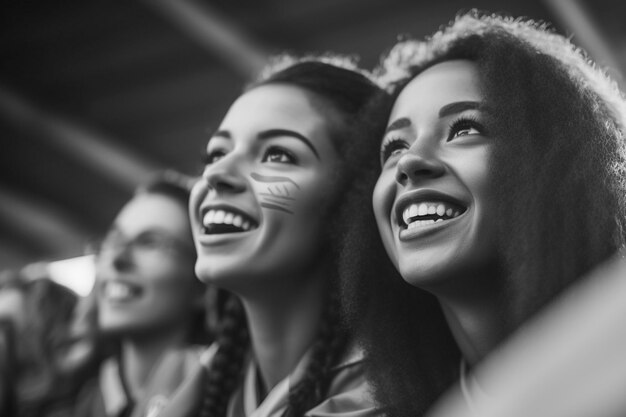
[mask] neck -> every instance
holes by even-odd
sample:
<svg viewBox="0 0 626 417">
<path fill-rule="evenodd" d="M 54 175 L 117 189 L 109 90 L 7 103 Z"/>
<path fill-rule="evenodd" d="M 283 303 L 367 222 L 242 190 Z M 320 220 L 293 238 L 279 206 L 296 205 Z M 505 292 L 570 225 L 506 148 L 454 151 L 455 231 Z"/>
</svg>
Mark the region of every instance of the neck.
<svg viewBox="0 0 626 417">
<path fill-rule="evenodd" d="M 166 352 L 181 346 L 184 342 L 186 329 L 173 329 L 172 331 L 166 332 L 161 332 L 157 335 L 143 335 L 139 337 L 127 337 L 122 340 L 121 349 L 121 354 L 122 370 L 124 379 L 132 397 L 137 398 L 139 393 L 145 388 L 154 369 Z"/>
<path fill-rule="evenodd" d="M 442 306 L 442 309 L 451 332 L 466 362 L 471 366 L 475 365 L 493 350 L 506 336 L 509 331 L 504 308 L 505 302 L 501 289 L 495 283 L 501 280 L 501 276 L 494 279 L 479 279 L 475 280 L 470 277 L 463 277 L 474 284 L 482 282 L 487 285 L 474 285 L 470 288 L 465 288 L 455 293 L 438 294 L 437 296 Z"/>
<path fill-rule="evenodd" d="M 295 285 L 282 285 L 280 291 L 271 289 L 253 297 L 241 297 L 247 316 L 253 354 L 259 369 L 266 391 L 270 390 L 293 371 L 316 337 L 323 308 L 324 295 L 326 290 L 326 278 L 320 270 L 304 279 L 300 276 L 288 281 Z"/>
</svg>

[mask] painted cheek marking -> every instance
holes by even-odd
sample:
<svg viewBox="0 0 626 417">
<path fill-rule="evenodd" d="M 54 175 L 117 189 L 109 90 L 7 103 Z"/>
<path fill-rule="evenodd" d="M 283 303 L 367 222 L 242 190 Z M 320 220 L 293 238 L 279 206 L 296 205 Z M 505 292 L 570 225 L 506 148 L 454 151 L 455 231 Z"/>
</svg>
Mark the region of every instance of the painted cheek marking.
<svg viewBox="0 0 626 417">
<path fill-rule="evenodd" d="M 296 201 L 291 195 L 289 186 L 295 187 L 296 191 L 300 189 L 300 186 L 290 178 L 282 176 L 267 176 L 256 173 L 250 173 L 251 177 L 256 181 L 267 186 L 267 192 L 258 193 L 262 199 L 260 203 L 261 207 L 284 212 L 292 215 L 294 213 L 290 210 L 292 202 Z"/>
<path fill-rule="evenodd" d="M 289 178 L 288 177 L 280 176 L 268 176 L 256 173 L 255 174 L 254 172 L 250 174 L 252 178 L 259 182 L 269 183 L 276 182 L 286 182 L 290 183 L 296 187 L 298 189 L 300 189 L 299 185 Z"/>
<path fill-rule="evenodd" d="M 284 212 L 293 215 L 292 211 L 279 205 L 274 204 L 267 202 L 262 202 L 260 203 L 261 207 L 275 210 Z"/>
</svg>

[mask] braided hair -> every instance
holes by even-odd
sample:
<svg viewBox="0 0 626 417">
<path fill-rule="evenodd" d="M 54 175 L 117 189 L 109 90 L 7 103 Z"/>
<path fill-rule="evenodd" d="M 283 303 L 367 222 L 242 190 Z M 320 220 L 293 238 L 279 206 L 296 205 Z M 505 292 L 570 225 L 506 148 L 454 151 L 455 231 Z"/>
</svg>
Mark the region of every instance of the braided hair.
<svg viewBox="0 0 626 417">
<path fill-rule="evenodd" d="M 258 80 L 246 87 L 245 92 L 266 84 L 285 84 L 297 86 L 311 92 L 325 104 L 319 108 L 329 119 L 329 134 L 342 162 L 341 166 L 335 174 L 335 193 L 322 213 L 328 225 L 323 238 L 328 245 L 337 249 L 346 223 L 340 223 L 339 216 L 332 216 L 340 207 L 358 165 L 367 154 L 359 150 L 359 142 L 367 141 L 376 142 L 377 138 L 373 130 L 366 129 L 360 120 L 370 101 L 380 100 L 387 95 L 365 73 L 358 69 L 353 59 L 334 56 L 296 58 L 285 54 L 274 59 Z M 342 306 L 339 295 L 339 287 L 337 250 L 330 250 L 324 255 L 324 261 L 330 264 L 325 307 L 318 325 L 317 333 L 310 349 L 310 357 L 302 378 L 290 390 L 285 417 L 301 416 L 309 409 L 323 400 L 330 386 L 333 368 L 345 353 L 350 339 L 350 333 L 341 318 Z M 226 413 L 229 400 L 242 377 L 246 352 L 249 347 L 249 335 L 245 313 L 241 304 L 233 294 L 224 293 L 225 300 L 221 324 L 216 341 L 219 347 L 206 372 L 203 385 L 203 397 L 199 415 L 203 417 L 223 417 Z"/>
</svg>

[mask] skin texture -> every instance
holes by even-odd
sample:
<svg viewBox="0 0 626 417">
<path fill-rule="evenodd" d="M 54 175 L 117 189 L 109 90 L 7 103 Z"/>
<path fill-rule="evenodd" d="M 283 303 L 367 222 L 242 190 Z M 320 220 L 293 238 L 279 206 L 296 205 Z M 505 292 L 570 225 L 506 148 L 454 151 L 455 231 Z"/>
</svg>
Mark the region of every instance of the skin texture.
<svg viewBox="0 0 626 417">
<path fill-rule="evenodd" d="M 248 319 L 252 346 L 267 390 L 291 372 L 315 337 L 325 298 L 327 272 L 323 263 L 319 262 L 323 211 L 333 190 L 333 175 L 339 159 L 328 133 L 327 118 L 319 107 L 322 100 L 302 88 L 281 84 L 268 84 L 249 90 L 232 105 L 218 129 L 208 141 L 206 166 L 201 179 L 193 189 L 190 201 L 190 214 L 198 258 L 195 271 L 201 280 L 232 291 L 241 297 Z M 239 230 L 218 234 L 208 234 L 202 219 L 210 209 L 222 209 L 241 214 L 253 227 L 248 231 Z"/>
<path fill-rule="evenodd" d="M 504 336 L 505 327 L 499 318 L 499 291 L 501 284 L 496 261 L 497 237 L 493 220 L 498 213 L 489 168 L 489 160 L 494 140 L 484 128 L 485 111 L 476 64 L 465 60 L 453 60 L 434 65 L 418 75 L 405 87 L 395 102 L 381 147 L 382 172 L 375 188 L 373 199 L 375 215 L 387 252 L 405 281 L 412 285 L 432 292 L 439 300 L 454 338 L 468 360 L 475 362 Z M 401 220 L 404 206 L 425 202 L 443 201 L 460 213 L 457 217 L 409 229 Z"/>
<path fill-rule="evenodd" d="M 192 313 L 194 302 L 201 302 L 198 295 L 198 284 L 193 274 L 193 258 L 190 254 L 189 227 L 186 210 L 181 204 L 164 195 L 146 193 L 138 195 L 128 202 L 118 215 L 107 238 L 115 242 L 110 248 L 103 249 L 97 259 L 97 278 L 99 325 L 103 332 L 112 332 L 127 335 L 141 335 L 184 327 Z M 167 241 L 169 246 L 162 248 L 129 246 L 128 241 L 149 233 L 157 233 Z M 108 296 L 107 285 L 124 284 L 130 286 L 138 295 L 122 299 Z"/>
<path fill-rule="evenodd" d="M 208 163 L 201 179 L 194 188 L 190 202 L 192 223 L 198 256 L 196 272 L 202 281 L 214 283 L 241 294 L 254 294 L 269 290 L 282 292 L 298 284 L 297 277 L 303 277 L 318 249 L 321 224 L 319 212 L 332 188 L 332 178 L 337 156 L 327 132 L 325 119 L 311 94 L 299 88 L 285 85 L 265 85 L 245 93 L 233 104 L 216 132 L 207 144 Z M 237 212 L 243 212 L 257 227 L 245 232 L 207 235 L 203 233 L 202 220 L 203 213 L 212 208 L 224 208 Z"/>
<path fill-rule="evenodd" d="M 489 157 L 493 140 L 482 127 L 485 111 L 471 105 L 449 106 L 455 103 L 483 103 L 476 67 L 471 61 L 457 60 L 437 64 L 420 74 L 407 85 L 397 99 L 390 116 L 387 131 L 381 145 L 382 172 L 376 185 L 373 200 L 376 219 L 388 254 L 406 281 L 412 285 L 431 290 L 436 293 L 454 295 L 476 285 L 476 281 L 468 279 L 475 273 L 485 280 L 483 265 L 492 261 L 495 251 L 495 234 L 490 219 L 495 216 L 494 197 L 489 187 Z M 433 224 L 407 229 L 401 218 L 402 209 L 408 203 L 419 203 L 425 201 L 451 201 L 461 213 L 458 217 Z"/>
</svg>

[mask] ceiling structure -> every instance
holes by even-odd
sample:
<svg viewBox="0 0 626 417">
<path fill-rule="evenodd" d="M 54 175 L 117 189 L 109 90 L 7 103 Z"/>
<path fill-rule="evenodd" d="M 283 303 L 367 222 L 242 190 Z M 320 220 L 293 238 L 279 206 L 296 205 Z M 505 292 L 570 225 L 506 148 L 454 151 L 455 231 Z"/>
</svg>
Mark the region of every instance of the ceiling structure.
<svg viewBox="0 0 626 417">
<path fill-rule="evenodd" d="M 207 139 L 206 131 L 215 127 L 250 75 L 260 67 L 268 55 L 285 49 L 296 53 L 332 51 L 360 55 L 363 66 L 372 69 L 381 53 L 392 45 L 399 33 L 422 37 L 452 18 L 457 11 L 474 7 L 552 21 L 561 33 L 576 33 L 575 40 L 617 71 L 626 68 L 626 48 L 625 7 L 621 1 L 521 0 L 500 1 L 332 0 L 181 0 L 89 1 L 64 1 L 14 2 L 4 5 L 0 25 L 0 246 L 0 269 L 15 268 L 33 261 L 58 259 L 80 255 L 85 241 L 102 233 L 135 186 L 157 170 L 169 167 L 194 175 L 200 172 L 200 152 Z"/>
</svg>

